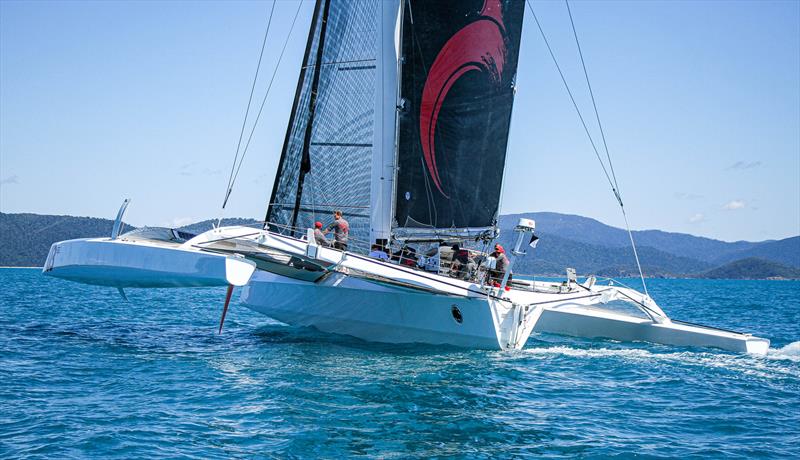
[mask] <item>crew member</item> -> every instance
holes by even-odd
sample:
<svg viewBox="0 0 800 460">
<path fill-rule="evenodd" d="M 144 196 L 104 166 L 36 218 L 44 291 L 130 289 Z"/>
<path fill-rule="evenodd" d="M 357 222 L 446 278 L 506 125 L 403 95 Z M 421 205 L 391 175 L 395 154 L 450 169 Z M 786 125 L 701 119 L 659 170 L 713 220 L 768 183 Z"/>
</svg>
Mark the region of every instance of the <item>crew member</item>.
<svg viewBox="0 0 800 460">
<path fill-rule="evenodd" d="M 330 246 L 330 243 L 327 239 L 322 231 L 323 224 L 320 221 L 315 222 L 314 236 L 316 243 L 320 246 L 326 247 Z"/>
<path fill-rule="evenodd" d="M 468 250 L 459 248 L 461 247 L 457 243 L 452 245 L 453 257 L 451 272 L 451 276 L 455 278 L 466 279 L 469 277 L 470 272 L 474 270 L 475 264 L 470 255 Z"/>
<path fill-rule="evenodd" d="M 392 259 L 398 261 L 399 264 L 410 267 L 417 267 L 417 256 L 415 248 L 408 246 L 403 246 L 402 248 L 393 254 Z"/>
<path fill-rule="evenodd" d="M 510 262 L 505 253 L 504 248 L 499 244 L 495 244 L 494 251 L 489 255 L 496 259 L 495 269 L 489 269 L 489 280 L 493 285 L 495 287 L 500 287 L 503 279 L 510 266 Z M 510 272 L 508 280 L 511 281 L 511 274 Z"/>
<path fill-rule="evenodd" d="M 374 258 L 381 260 L 388 261 L 389 257 L 387 253 L 383 250 L 382 245 L 376 244 L 371 245 L 371 250 L 368 256 Z"/>
<path fill-rule="evenodd" d="M 325 235 L 332 230 L 334 231 L 334 240 L 333 247 L 344 251 L 347 249 L 349 234 L 349 223 L 342 216 L 342 211 L 336 210 L 334 213 L 334 221 L 326 228 Z"/>
</svg>

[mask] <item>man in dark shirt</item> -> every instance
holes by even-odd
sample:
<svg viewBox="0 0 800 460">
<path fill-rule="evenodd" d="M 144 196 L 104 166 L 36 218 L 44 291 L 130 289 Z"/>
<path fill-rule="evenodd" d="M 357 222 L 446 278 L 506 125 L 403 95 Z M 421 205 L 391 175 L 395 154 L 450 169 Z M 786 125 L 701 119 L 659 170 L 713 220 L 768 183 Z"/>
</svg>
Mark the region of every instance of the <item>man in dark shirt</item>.
<svg viewBox="0 0 800 460">
<path fill-rule="evenodd" d="M 412 247 L 408 246 L 404 246 L 392 255 L 392 260 L 397 262 L 401 265 L 412 267 L 417 267 L 417 257 L 416 250 Z"/>
<path fill-rule="evenodd" d="M 349 234 L 349 223 L 342 216 L 342 211 L 336 210 L 334 213 L 334 220 L 326 229 L 326 234 L 332 230 L 334 231 L 334 240 L 333 247 L 345 251 L 347 249 Z"/>
<path fill-rule="evenodd" d="M 466 279 L 474 268 L 474 262 L 471 258 L 468 250 L 460 248 L 459 244 L 453 244 L 451 248 L 453 252 L 453 258 L 451 272 L 451 276 L 455 278 Z"/>
</svg>

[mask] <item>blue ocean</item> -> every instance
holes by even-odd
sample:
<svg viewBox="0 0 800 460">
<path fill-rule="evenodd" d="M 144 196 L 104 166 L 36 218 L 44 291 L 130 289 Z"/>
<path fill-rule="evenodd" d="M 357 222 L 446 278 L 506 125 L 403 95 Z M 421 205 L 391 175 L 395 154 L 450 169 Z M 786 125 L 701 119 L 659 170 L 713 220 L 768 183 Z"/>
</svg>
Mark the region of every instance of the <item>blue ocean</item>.
<svg viewBox="0 0 800 460">
<path fill-rule="evenodd" d="M 428 346 L 379 345 L 282 325 L 233 302 L 222 336 L 216 333 L 225 289 L 128 290 L 129 303 L 122 300 L 115 289 L 86 286 L 43 276 L 36 269 L 1 269 L 0 284 L 0 458 L 167 458 L 306 457 L 626 458 L 800 458 L 800 281 L 650 280 L 651 295 L 675 318 L 750 332 L 773 340 L 768 356 L 750 356 L 719 351 L 536 335 L 518 352 L 480 351 Z"/>
</svg>

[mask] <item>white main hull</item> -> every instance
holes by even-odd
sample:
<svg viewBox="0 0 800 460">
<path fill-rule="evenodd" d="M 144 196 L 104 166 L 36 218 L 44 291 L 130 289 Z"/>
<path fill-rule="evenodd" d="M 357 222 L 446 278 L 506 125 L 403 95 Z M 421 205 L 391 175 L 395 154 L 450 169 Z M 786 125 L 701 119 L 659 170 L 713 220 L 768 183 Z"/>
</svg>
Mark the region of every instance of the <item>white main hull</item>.
<svg viewBox="0 0 800 460">
<path fill-rule="evenodd" d="M 248 308 L 290 325 L 312 327 L 324 332 L 348 335 L 369 341 L 389 343 L 417 343 L 442 344 L 485 349 L 509 348 L 499 335 L 492 309 L 497 307 L 485 299 L 444 296 L 417 292 L 342 275 L 333 277 L 320 284 L 309 283 L 259 271 L 242 292 L 242 301 Z M 649 319 L 620 313 L 585 303 L 584 298 L 544 307 L 531 332 L 590 338 L 602 338 L 623 341 L 640 341 L 681 346 L 718 348 L 730 351 L 765 354 L 770 341 L 744 334 L 671 321 L 660 324 Z M 452 312 L 454 306 L 459 309 L 463 322 L 457 322 Z"/>
<path fill-rule="evenodd" d="M 251 309 L 285 323 L 297 326 L 309 326 L 325 332 L 349 335 L 368 341 L 392 343 L 414 343 L 447 344 L 468 347 L 496 349 L 500 347 L 489 304 L 485 298 L 470 298 L 429 294 L 342 275 L 335 275 L 318 284 L 306 282 L 259 271 L 242 292 L 242 302 Z M 457 322 L 453 314 L 454 305 L 461 312 L 462 323 Z"/>
</svg>

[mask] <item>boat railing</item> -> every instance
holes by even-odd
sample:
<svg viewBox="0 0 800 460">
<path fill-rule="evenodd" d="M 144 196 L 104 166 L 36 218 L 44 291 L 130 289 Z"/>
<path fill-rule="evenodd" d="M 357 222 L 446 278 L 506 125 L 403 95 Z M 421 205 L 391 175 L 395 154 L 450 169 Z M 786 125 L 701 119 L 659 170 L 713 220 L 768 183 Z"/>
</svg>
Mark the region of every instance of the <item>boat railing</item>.
<svg viewBox="0 0 800 460">
<path fill-rule="evenodd" d="M 435 254 L 420 252 L 408 245 L 399 245 L 381 248 L 388 255 L 389 260 L 384 262 L 400 265 L 428 273 L 433 273 L 451 278 L 480 283 L 485 276 L 485 268 L 476 262 L 475 267 L 471 271 L 454 273 L 453 268 L 453 255 L 449 246 L 439 248 Z M 308 228 L 270 222 L 253 224 L 277 229 L 281 232 L 290 232 L 299 234 L 298 239 L 306 240 Z M 350 248 L 372 248 L 372 243 L 350 236 L 348 240 L 348 251 L 368 255 L 368 251 L 354 251 Z M 468 249 L 473 257 L 477 259 L 488 256 L 484 252 Z M 424 261 L 437 258 L 437 262 L 431 265 L 426 265 Z M 430 269 L 435 266 L 435 270 Z M 466 276 L 461 275 L 466 272 Z"/>
<path fill-rule="evenodd" d="M 472 259 L 477 259 L 473 270 L 464 277 L 461 273 L 453 273 L 454 261 L 453 254 L 446 250 L 440 252 L 434 256 L 429 256 L 408 251 L 408 247 L 401 246 L 394 248 L 383 248 L 389 257 L 388 263 L 398 264 L 423 271 L 431 272 L 418 264 L 421 256 L 428 257 L 439 257 L 437 274 L 448 277 L 479 283 L 486 278 L 486 269 L 478 262 L 480 258 L 488 255 L 484 252 L 468 249 Z M 532 292 L 560 292 L 560 284 L 566 284 L 566 281 L 544 280 L 537 282 L 537 278 L 542 279 L 541 275 L 514 273 L 510 283 L 513 289 L 526 290 Z M 269 227 L 276 228 L 283 232 L 295 232 L 301 235 L 298 239 L 305 240 L 307 228 L 303 227 L 266 221 L 260 221 L 239 226 L 251 228 L 262 228 Z M 598 282 L 604 282 L 633 290 L 637 290 L 614 277 L 598 277 L 594 275 L 583 275 L 579 278 L 588 278 L 594 276 Z M 350 236 L 348 239 L 351 247 L 360 248 L 368 248 L 372 245 L 367 241 Z M 367 256 L 368 251 L 354 251 L 347 249 L 351 252 L 362 253 Z"/>
<path fill-rule="evenodd" d="M 437 253 L 433 255 L 423 253 L 411 252 L 408 246 L 399 246 L 394 248 L 390 247 L 383 248 L 389 257 L 388 263 L 400 265 L 430 273 L 435 273 L 442 276 L 479 283 L 486 280 L 487 270 L 480 261 L 489 254 L 484 252 L 466 248 L 470 253 L 470 258 L 476 262 L 473 266 L 460 268 L 458 272 L 454 272 L 455 263 L 452 252 L 449 247 L 441 247 Z M 537 275 L 515 273 L 510 284 L 512 288 L 533 292 L 560 292 L 560 284 L 556 281 L 536 281 Z M 240 226 L 251 228 L 262 228 L 269 227 L 282 232 L 299 234 L 298 239 L 306 241 L 308 228 L 272 222 L 262 221 Z M 348 240 L 351 248 L 368 248 L 372 245 L 367 241 L 350 236 Z M 427 270 L 421 263 L 422 257 L 429 258 L 438 258 L 438 267 L 436 271 Z M 600 281 L 609 281 L 626 288 L 633 289 L 623 283 L 613 278 L 596 278 Z M 348 251 L 368 255 L 366 251 L 352 251 L 349 247 Z"/>
</svg>

